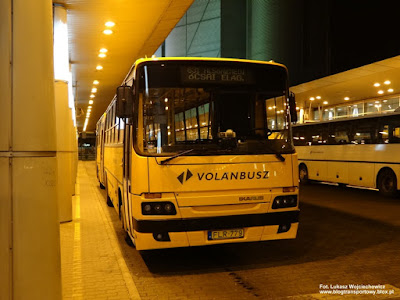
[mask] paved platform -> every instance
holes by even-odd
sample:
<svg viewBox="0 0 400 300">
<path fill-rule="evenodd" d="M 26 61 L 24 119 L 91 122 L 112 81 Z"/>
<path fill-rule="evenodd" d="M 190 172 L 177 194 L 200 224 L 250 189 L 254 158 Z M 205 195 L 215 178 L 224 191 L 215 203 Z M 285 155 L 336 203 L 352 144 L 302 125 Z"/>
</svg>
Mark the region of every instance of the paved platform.
<svg viewBox="0 0 400 300">
<path fill-rule="evenodd" d="M 73 199 L 73 210 L 74 214 L 72 222 L 61 224 L 60 228 L 61 238 L 63 299 L 140 299 L 140 298 L 121 253 L 114 230 L 109 217 L 109 211 L 100 203 L 104 198 L 98 186 L 97 179 L 88 175 L 88 168 L 93 168 L 94 162 L 79 162 L 78 173 L 77 193 Z"/>
<path fill-rule="evenodd" d="M 400 200 L 382 198 L 374 191 L 341 188 L 323 185 L 304 186 L 301 191 L 301 213 L 298 237 L 294 240 L 282 240 L 257 243 L 236 244 L 150 251 L 142 255 L 125 243 L 120 221 L 114 209 L 107 206 L 105 191 L 99 189 L 94 162 L 79 162 L 78 192 L 74 200 L 74 221 L 61 225 L 63 291 L 64 299 L 140 299 L 144 300 L 215 299 L 237 300 L 252 299 L 335 299 L 342 298 L 351 300 L 372 299 L 400 299 L 400 228 L 399 224 Z M 365 295 L 337 294 L 334 285 L 384 285 L 386 288 L 374 288 L 376 292 L 387 292 L 387 294 Z M 338 292 L 349 293 L 355 290 L 349 287 Z"/>
</svg>

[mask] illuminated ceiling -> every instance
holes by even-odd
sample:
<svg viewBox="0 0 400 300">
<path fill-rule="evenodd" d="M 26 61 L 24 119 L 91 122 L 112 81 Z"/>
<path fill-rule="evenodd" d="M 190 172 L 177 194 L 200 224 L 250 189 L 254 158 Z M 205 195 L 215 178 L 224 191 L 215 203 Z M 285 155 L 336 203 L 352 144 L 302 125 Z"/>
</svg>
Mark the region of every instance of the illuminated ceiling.
<svg viewBox="0 0 400 300">
<path fill-rule="evenodd" d="M 312 107 L 318 107 L 318 105 L 327 107 L 343 103 L 350 103 L 356 101 L 373 98 L 380 98 L 384 99 L 391 96 L 400 94 L 400 55 L 392 58 L 387 59 L 357 68 L 298 85 L 290 88 L 296 95 L 297 106 L 304 108 L 308 108 L 310 104 L 310 98 L 315 97 L 311 104 Z M 381 86 L 374 86 L 375 83 L 379 83 Z M 321 99 L 315 99 L 318 95 Z M 377 93 L 382 90 L 381 94 Z"/>
<path fill-rule="evenodd" d="M 86 131 L 94 131 L 97 120 L 105 110 L 115 94 L 115 88 L 119 86 L 135 60 L 141 57 L 153 55 L 158 48 L 191 5 L 194 0 L 60 0 L 53 3 L 63 4 L 67 8 L 68 18 L 69 51 L 75 89 L 75 100 L 77 112 L 77 123 L 78 131 L 82 131 L 89 102 L 92 88 L 96 87 L 97 91 L 94 95 L 91 115 Z M 102 32 L 107 28 L 105 23 L 111 20 L 115 25 L 109 28 L 114 32 L 108 36 Z M 107 49 L 106 57 L 102 58 L 98 56 L 102 48 Z M 102 70 L 95 70 L 98 65 L 103 66 Z M 93 80 L 99 80 L 98 86 L 93 84 Z"/>
</svg>

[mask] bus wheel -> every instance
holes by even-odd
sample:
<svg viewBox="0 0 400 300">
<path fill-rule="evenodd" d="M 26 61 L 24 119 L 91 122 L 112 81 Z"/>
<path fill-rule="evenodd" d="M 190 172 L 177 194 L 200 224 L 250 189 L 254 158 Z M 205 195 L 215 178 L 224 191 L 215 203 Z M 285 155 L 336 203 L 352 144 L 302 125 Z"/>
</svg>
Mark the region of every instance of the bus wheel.
<svg viewBox="0 0 400 300">
<path fill-rule="evenodd" d="M 127 233 L 129 232 L 126 232 L 125 239 L 125 241 L 127 244 L 128 245 L 131 247 L 135 247 L 135 243 L 133 242 L 129 234 Z"/>
<path fill-rule="evenodd" d="M 308 176 L 308 170 L 305 164 L 300 164 L 299 169 L 299 180 L 301 184 L 308 184 L 310 182 Z"/>
<path fill-rule="evenodd" d="M 109 207 L 113 207 L 113 203 L 110 197 L 109 198 L 108 187 L 107 176 L 106 178 L 105 183 L 106 187 L 105 185 L 106 190 L 107 200 L 107 204 Z"/>
<path fill-rule="evenodd" d="M 379 173 L 378 178 L 378 186 L 379 192 L 384 196 L 394 197 L 397 193 L 397 179 L 395 174 L 392 170 L 387 168 L 388 169 L 384 169 Z"/>
</svg>

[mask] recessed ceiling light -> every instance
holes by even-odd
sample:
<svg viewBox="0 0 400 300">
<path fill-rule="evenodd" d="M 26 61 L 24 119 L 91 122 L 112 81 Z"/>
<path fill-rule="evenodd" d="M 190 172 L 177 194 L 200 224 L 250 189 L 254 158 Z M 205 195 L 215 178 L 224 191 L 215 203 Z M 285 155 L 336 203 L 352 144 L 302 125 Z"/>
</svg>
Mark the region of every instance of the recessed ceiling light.
<svg viewBox="0 0 400 300">
<path fill-rule="evenodd" d="M 383 90 L 379 90 L 378 93 L 379 94 L 383 94 L 385 92 Z"/>
<path fill-rule="evenodd" d="M 92 88 L 91 92 L 94 93 L 98 92 L 97 91 L 97 88 Z"/>
<path fill-rule="evenodd" d="M 388 80 L 387 80 L 383 83 L 386 85 L 388 85 L 392 82 Z"/>
<path fill-rule="evenodd" d="M 90 98 L 94 98 L 95 96 L 96 95 L 92 94 L 91 93 Z"/>
<path fill-rule="evenodd" d="M 105 48 L 102 48 L 98 51 L 101 53 L 105 53 L 109 51 Z"/>
<path fill-rule="evenodd" d="M 380 85 L 380 83 L 375 83 L 374 85 L 375 87 L 379 87 Z"/>
<path fill-rule="evenodd" d="M 321 99 L 321 96 L 316 96 L 316 99 Z"/>
<path fill-rule="evenodd" d="M 89 100 L 89 103 L 90 105 L 93 104 L 94 101 L 93 100 Z"/>
<path fill-rule="evenodd" d="M 309 99 L 310 101 L 314 101 L 316 99 L 314 97 L 310 97 Z"/>
<path fill-rule="evenodd" d="M 107 57 L 106 56 L 106 54 L 105 53 L 101 53 L 97 56 L 101 58 Z"/>
<path fill-rule="evenodd" d="M 388 92 L 390 92 L 390 93 L 394 91 L 391 87 L 389 90 L 388 88 Z"/>
<path fill-rule="evenodd" d="M 99 81 L 98 80 L 94 80 L 93 83 L 93 84 L 98 85 L 99 83 Z"/>
<path fill-rule="evenodd" d="M 110 29 L 107 29 L 102 32 L 107 35 L 110 35 L 114 32 Z"/>
<path fill-rule="evenodd" d="M 328 101 L 324 101 L 323 104 L 326 105 L 328 104 Z"/>
<path fill-rule="evenodd" d="M 344 97 L 344 100 L 347 101 L 351 98 L 348 97 Z"/>
<path fill-rule="evenodd" d="M 105 23 L 106 28 L 107 27 L 111 27 L 115 26 L 115 23 L 111 21 L 109 21 Z"/>
<path fill-rule="evenodd" d="M 96 70 L 102 70 L 103 68 L 103 66 L 99 65 L 97 65 L 96 68 Z"/>
<path fill-rule="evenodd" d="M 93 106 L 88 106 L 88 109 L 91 109 L 92 107 Z"/>
</svg>

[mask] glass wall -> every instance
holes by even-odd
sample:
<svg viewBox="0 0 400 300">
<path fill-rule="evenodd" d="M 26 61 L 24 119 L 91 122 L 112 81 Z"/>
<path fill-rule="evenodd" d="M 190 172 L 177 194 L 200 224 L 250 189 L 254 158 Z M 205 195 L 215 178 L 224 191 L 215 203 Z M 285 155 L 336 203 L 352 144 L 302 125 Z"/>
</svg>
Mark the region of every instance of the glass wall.
<svg viewBox="0 0 400 300">
<path fill-rule="evenodd" d="M 342 103 L 335 106 L 328 107 L 322 108 L 313 108 L 312 120 L 317 121 L 324 121 L 342 118 L 354 117 L 368 115 L 372 114 L 387 113 L 395 111 L 396 109 L 400 107 L 400 96 L 393 96 L 389 98 L 378 98 L 369 99 L 349 104 Z"/>
<path fill-rule="evenodd" d="M 221 38 L 220 34 L 221 20 L 220 0 L 196 0 L 171 32 L 165 41 L 164 45 L 159 48 L 156 52 L 155 55 L 159 57 L 164 56 L 169 57 L 221 57 Z M 163 54 L 162 47 L 165 47 L 165 53 Z"/>
</svg>

